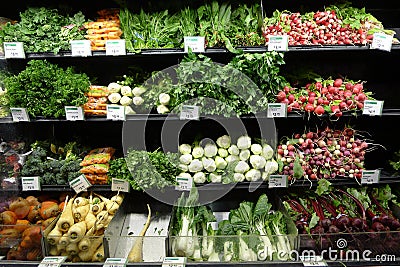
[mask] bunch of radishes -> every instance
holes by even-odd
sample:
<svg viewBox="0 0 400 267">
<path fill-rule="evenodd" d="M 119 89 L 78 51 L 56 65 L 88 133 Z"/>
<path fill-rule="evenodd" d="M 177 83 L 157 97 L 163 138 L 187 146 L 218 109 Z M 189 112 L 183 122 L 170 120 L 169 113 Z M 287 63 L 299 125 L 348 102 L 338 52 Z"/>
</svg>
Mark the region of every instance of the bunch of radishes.
<svg viewBox="0 0 400 267">
<path fill-rule="evenodd" d="M 298 45 L 349 45 L 351 44 L 364 45 L 372 41 L 373 35 L 368 33 L 361 25 L 358 29 L 350 27 L 350 24 L 345 24 L 342 20 L 338 18 L 334 10 L 323 10 L 325 11 L 310 12 L 302 15 L 298 12 L 291 13 L 287 11 L 281 13 L 276 11 L 271 19 L 266 19 L 263 29 L 263 35 L 268 43 L 268 35 L 288 35 L 288 42 L 289 46 Z"/>
<path fill-rule="evenodd" d="M 290 180 L 305 177 L 303 178 L 313 180 L 322 178 L 329 179 L 337 177 L 344 177 L 361 179 L 362 173 L 364 166 L 365 154 L 369 145 L 366 141 L 357 137 L 354 129 L 350 128 L 346 128 L 342 130 L 334 130 L 327 127 L 323 130 L 319 130 L 315 132 L 310 131 L 303 134 L 295 134 L 293 139 L 279 144 L 277 148 L 277 159 L 281 165 L 280 174 L 288 175 Z"/>
<path fill-rule="evenodd" d="M 306 87 L 296 88 L 285 86 L 277 95 L 277 102 L 287 104 L 288 112 L 295 111 L 304 111 L 320 115 L 327 113 L 338 117 L 342 116 L 344 111 L 352 111 L 363 110 L 365 99 L 373 99 L 370 92 L 365 91 L 364 87 L 364 83 L 359 81 L 345 80 L 341 78 L 327 79 L 306 84 Z"/>
</svg>

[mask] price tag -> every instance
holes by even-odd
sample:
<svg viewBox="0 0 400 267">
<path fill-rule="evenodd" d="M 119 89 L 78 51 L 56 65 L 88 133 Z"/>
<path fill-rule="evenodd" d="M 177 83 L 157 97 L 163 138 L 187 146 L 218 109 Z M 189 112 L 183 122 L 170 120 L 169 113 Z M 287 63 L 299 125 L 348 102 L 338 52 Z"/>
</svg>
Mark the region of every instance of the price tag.
<svg viewBox="0 0 400 267">
<path fill-rule="evenodd" d="M 283 103 L 272 103 L 267 105 L 267 116 L 268 118 L 281 117 L 287 117 L 287 104 Z"/>
<path fill-rule="evenodd" d="M 288 176 L 286 175 L 270 175 L 268 182 L 268 187 L 270 188 L 287 187 L 288 187 Z"/>
<path fill-rule="evenodd" d="M 208 222 L 207 224 L 207 228 L 209 225 L 214 231 L 218 230 L 218 222 Z"/>
<path fill-rule="evenodd" d="M 128 181 L 122 179 L 112 178 L 111 190 L 114 191 L 129 192 L 130 190 L 130 185 Z"/>
<path fill-rule="evenodd" d="M 288 36 L 286 35 L 268 35 L 268 41 L 269 39 L 268 46 L 268 51 L 288 51 Z"/>
<path fill-rule="evenodd" d="M 61 266 L 61 264 L 65 261 L 67 257 L 65 256 L 47 256 L 49 257 L 44 257 L 40 263 L 38 267 L 57 267 Z"/>
<path fill-rule="evenodd" d="M 377 115 L 380 116 L 382 115 L 383 106 L 383 102 L 385 101 L 370 100 L 366 100 L 364 101 L 363 114 L 373 116 Z"/>
<path fill-rule="evenodd" d="M 199 120 L 200 116 L 200 107 L 198 106 L 183 105 L 181 110 L 180 117 L 181 120 Z"/>
<path fill-rule="evenodd" d="M 386 51 L 390 52 L 391 50 L 393 37 L 394 36 L 383 33 L 381 33 L 377 32 L 373 34 L 373 39 L 370 48 L 373 49 L 377 49 Z"/>
<path fill-rule="evenodd" d="M 3 44 L 4 50 L 4 57 L 7 58 L 26 58 L 22 42 L 4 42 L 4 46 Z"/>
<path fill-rule="evenodd" d="M 71 40 L 70 42 L 71 46 L 72 56 L 83 57 L 91 56 L 92 55 L 91 46 L 91 41 L 89 40 Z"/>
<path fill-rule="evenodd" d="M 106 110 L 107 108 L 107 119 L 114 120 L 124 120 L 126 119 L 125 110 L 125 106 L 117 105 L 107 105 Z"/>
<path fill-rule="evenodd" d="M 107 258 L 104 263 L 103 266 L 104 267 L 119 267 L 126 266 L 127 262 L 128 262 L 127 258 Z"/>
<path fill-rule="evenodd" d="M 106 46 L 106 55 L 109 56 L 109 55 L 111 56 L 126 55 L 126 52 L 125 39 L 120 39 L 116 40 L 107 40 L 106 43 L 105 48 Z"/>
<path fill-rule="evenodd" d="M 26 121 L 30 121 L 29 115 L 28 114 L 25 108 L 10 108 L 10 109 L 12 116 L 14 122 Z"/>
<path fill-rule="evenodd" d="M 197 36 L 187 36 L 185 37 L 184 38 L 184 51 L 186 54 L 189 50 L 190 47 L 192 51 L 192 52 L 196 52 L 201 53 L 205 52 L 205 37 Z"/>
<path fill-rule="evenodd" d="M 0 256 L 0 260 L 3 260 L 5 257 L 6 256 Z"/>
<path fill-rule="evenodd" d="M 192 187 L 193 183 L 193 181 L 192 177 L 176 177 L 176 182 L 177 180 L 178 185 L 175 186 L 175 189 L 181 191 L 190 191 Z"/>
<path fill-rule="evenodd" d="M 22 187 L 22 191 L 38 191 L 41 189 L 40 185 L 40 181 L 39 177 L 21 177 Z"/>
<path fill-rule="evenodd" d="M 187 259 L 185 258 L 187 257 L 164 257 L 162 265 L 162 267 L 185 267 Z"/>
<path fill-rule="evenodd" d="M 70 106 L 65 106 L 66 118 L 66 119 L 71 121 L 84 120 L 84 115 L 82 107 Z"/>
<path fill-rule="evenodd" d="M 80 192 L 88 190 L 86 189 L 92 186 L 92 185 L 83 174 L 73 180 L 69 182 L 70 186 L 73 188 L 76 193 L 80 193 Z"/>
<path fill-rule="evenodd" d="M 362 170 L 361 183 L 362 184 L 374 184 L 379 183 L 380 177 L 380 170 Z"/>
</svg>

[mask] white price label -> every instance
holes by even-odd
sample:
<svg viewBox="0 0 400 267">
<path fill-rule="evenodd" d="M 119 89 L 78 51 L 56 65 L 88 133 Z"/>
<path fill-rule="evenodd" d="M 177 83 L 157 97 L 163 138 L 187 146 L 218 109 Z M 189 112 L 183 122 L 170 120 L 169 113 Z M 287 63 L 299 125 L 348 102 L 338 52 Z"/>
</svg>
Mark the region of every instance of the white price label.
<svg viewBox="0 0 400 267">
<path fill-rule="evenodd" d="M 40 185 L 40 181 L 39 177 L 21 177 L 22 189 L 22 191 L 38 191 L 41 189 Z"/>
<path fill-rule="evenodd" d="M 384 33 L 381 33 L 377 32 L 373 34 L 373 39 L 370 48 L 373 49 L 377 49 L 386 51 L 390 52 L 392 47 L 393 35 L 389 35 Z"/>
<path fill-rule="evenodd" d="M 103 266 L 104 267 L 121 267 L 126 266 L 127 262 L 128 262 L 127 258 L 107 258 L 104 263 Z"/>
<path fill-rule="evenodd" d="M 112 105 L 107 105 L 106 109 L 107 113 L 107 119 L 112 120 L 124 120 L 126 119 L 125 110 L 125 106 L 118 105 L 114 105 L 110 104 Z"/>
<path fill-rule="evenodd" d="M 175 189 L 181 191 L 190 191 L 192 187 L 193 183 L 193 181 L 192 177 L 176 177 L 176 182 L 177 180 L 178 185 L 175 186 Z"/>
<path fill-rule="evenodd" d="M 376 116 L 380 116 L 382 115 L 383 105 L 384 101 L 372 100 L 366 100 L 364 101 L 363 114 L 373 116 L 378 115 Z"/>
<path fill-rule="evenodd" d="M 286 35 L 268 35 L 268 51 L 287 51 L 288 49 L 288 36 Z"/>
<path fill-rule="evenodd" d="M 113 56 L 126 55 L 126 46 L 125 39 L 119 39 L 117 40 L 107 40 L 106 43 L 106 55 L 109 56 Z"/>
<path fill-rule="evenodd" d="M 287 104 L 283 103 L 272 103 L 267 105 L 267 117 L 271 118 L 278 117 L 287 117 Z"/>
<path fill-rule="evenodd" d="M 70 40 L 72 56 L 83 57 L 91 56 L 92 55 L 91 46 L 91 41 L 89 40 Z"/>
<path fill-rule="evenodd" d="M 112 178 L 111 190 L 114 191 L 129 192 L 130 190 L 130 183 L 127 181 L 122 179 Z"/>
<path fill-rule="evenodd" d="M 301 260 L 303 264 L 303 266 L 328 266 L 324 259 L 323 261 L 323 259 L 322 256 L 300 256 Z"/>
<path fill-rule="evenodd" d="M 164 257 L 162 265 L 162 267 L 185 267 L 187 259 L 185 258 L 187 257 Z"/>
<path fill-rule="evenodd" d="M 187 36 L 185 37 L 184 38 L 184 51 L 186 54 L 189 50 L 190 47 L 192 51 L 192 52 L 196 52 L 201 53 L 205 52 L 205 37 L 199 36 Z"/>
<path fill-rule="evenodd" d="M 14 122 L 26 121 L 30 121 L 29 115 L 28 114 L 25 108 L 10 108 L 10 109 L 12 116 Z"/>
<path fill-rule="evenodd" d="M 198 106 L 183 105 L 181 110 L 180 117 L 181 120 L 199 120 L 200 116 L 200 107 Z"/>
<path fill-rule="evenodd" d="M 80 192 L 88 190 L 86 189 L 92 186 L 92 185 L 83 174 L 73 180 L 69 182 L 70 186 L 73 188 L 76 193 L 80 193 Z"/>
<path fill-rule="evenodd" d="M 65 256 L 47 256 L 49 257 L 44 257 L 40 263 L 38 267 L 57 267 L 61 266 L 62 263 L 65 262 L 65 261 L 67 257 Z"/>
<path fill-rule="evenodd" d="M 84 120 L 84 115 L 82 107 L 70 106 L 65 106 L 66 118 L 66 119 L 71 121 Z"/>
<path fill-rule="evenodd" d="M 0 260 L 3 260 L 5 257 L 6 256 L 0 256 Z"/>
<path fill-rule="evenodd" d="M 4 42 L 3 49 L 4 47 L 4 57 L 7 58 L 26 58 L 22 42 Z"/>
<path fill-rule="evenodd" d="M 286 175 L 270 175 L 268 182 L 268 187 L 270 188 L 287 187 L 288 187 L 288 176 Z"/>
<path fill-rule="evenodd" d="M 362 184 L 374 184 L 379 183 L 380 177 L 380 170 L 362 170 L 361 183 Z"/>
</svg>

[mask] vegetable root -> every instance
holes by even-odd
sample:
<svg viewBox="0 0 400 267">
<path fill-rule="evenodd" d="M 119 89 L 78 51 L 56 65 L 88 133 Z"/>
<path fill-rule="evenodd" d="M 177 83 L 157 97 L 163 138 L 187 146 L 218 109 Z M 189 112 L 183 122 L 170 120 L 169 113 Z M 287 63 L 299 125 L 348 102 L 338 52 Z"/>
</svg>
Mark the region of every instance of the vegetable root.
<svg viewBox="0 0 400 267">
<path fill-rule="evenodd" d="M 148 210 L 148 215 L 147 220 L 136 241 L 134 245 L 128 255 L 128 261 L 131 262 L 142 262 L 143 260 L 142 250 L 143 248 L 143 238 L 150 224 L 151 214 L 151 210 L 149 204 L 147 204 Z"/>
</svg>

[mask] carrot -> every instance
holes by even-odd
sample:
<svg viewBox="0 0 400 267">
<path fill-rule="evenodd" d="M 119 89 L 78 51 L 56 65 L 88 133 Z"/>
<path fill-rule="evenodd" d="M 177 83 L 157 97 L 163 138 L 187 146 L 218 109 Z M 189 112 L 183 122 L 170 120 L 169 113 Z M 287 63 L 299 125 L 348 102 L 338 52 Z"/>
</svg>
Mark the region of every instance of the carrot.
<svg viewBox="0 0 400 267">
<path fill-rule="evenodd" d="M 23 219 L 19 219 L 16 221 L 16 225 L 14 226 L 14 230 L 15 229 L 20 232 L 22 233 L 24 231 L 28 228 L 29 228 L 30 222 L 27 220 Z"/>
<path fill-rule="evenodd" d="M 59 210 L 62 211 L 63 210 L 65 205 L 65 201 L 63 201 L 59 203 Z"/>
<path fill-rule="evenodd" d="M 54 201 L 45 201 L 41 203 L 40 214 L 41 217 L 45 220 L 51 217 L 54 217 L 58 215 L 59 213 L 60 212 L 58 203 Z"/>
<path fill-rule="evenodd" d="M 58 229 L 62 232 L 64 233 L 68 231 L 70 227 L 74 224 L 74 221 L 72 213 L 72 206 L 74 198 L 70 198 L 72 199 L 68 200 L 67 204 L 61 214 L 57 222 Z"/>
<path fill-rule="evenodd" d="M 38 205 L 30 206 L 30 208 L 29 212 L 27 216 L 27 218 L 30 222 L 35 223 L 41 219 L 40 216 L 39 212 L 40 210 L 40 204 Z"/>
<path fill-rule="evenodd" d="M 150 224 L 151 214 L 151 210 L 149 204 L 147 204 L 148 210 L 148 215 L 147 220 L 144 226 L 136 240 L 134 245 L 131 249 L 128 255 L 128 261 L 131 262 L 142 262 L 143 260 L 143 238 Z"/>
<path fill-rule="evenodd" d="M 0 226 L 1 224 L 8 225 L 15 225 L 18 219 L 16 215 L 13 211 L 9 210 L 7 210 L 0 213 Z"/>
</svg>

